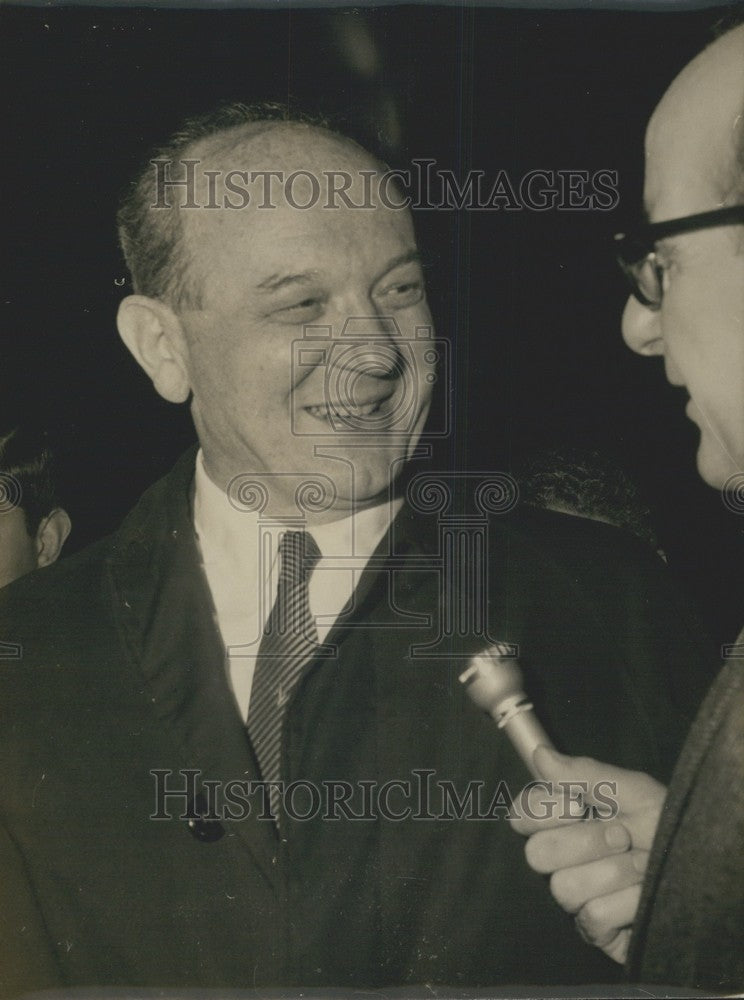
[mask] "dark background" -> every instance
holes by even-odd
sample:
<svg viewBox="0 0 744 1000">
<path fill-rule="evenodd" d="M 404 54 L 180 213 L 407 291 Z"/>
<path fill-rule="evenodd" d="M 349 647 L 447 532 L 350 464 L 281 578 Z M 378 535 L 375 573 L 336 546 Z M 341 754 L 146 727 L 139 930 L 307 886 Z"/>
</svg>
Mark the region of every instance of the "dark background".
<svg viewBox="0 0 744 1000">
<path fill-rule="evenodd" d="M 205 111 L 221 100 L 297 100 L 307 110 L 324 112 L 397 166 L 414 157 L 431 157 L 463 178 L 470 167 L 494 175 L 503 168 L 516 180 L 528 169 L 613 169 L 620 173 L 621 205 L 611 212 L 423 212 L 416 219 L 431 260 L 429 283 L 438 332 L 453 344 L 454 431 L 442 449 L 445 463 L 476 469 L 505 469 L 536 449 L 571 444 L 607 452 L 636 478 L 649 501 L 657 533 L 673 570 L 696 597 L 717 640 L 732 640 L 741 623 L 744 600 L 744 515 L 727 510 L 719 493 L 699 482 L 694 467 L 698 431 L 683 415 L 685 393 L 667 386 L 660 361 L 637 358 L 621 342 L 619 323 L 626 292 L 607 238 L 640 211 L 643 131 L 652 108 L 679 68 L 704 45 L 721 10 L 667 12 L 502 10 L 426 6 L 347 10 L 218 10 L 43 8 L 2 7 L 3 204 L 6 227 L 0 354 L 0 427 L 34 413 L 65 438 L 66 499 L 75 527 L 70 550 L 112 529 L 146 486 L 166 470 L 193 436 L 187 411 L 161 402 L 118 340 L 114 317 L 126 274 L 118 251 L 113 220 L 118 193 L 151 146 L 164 138 L 184 115 Z"/>
</svg>

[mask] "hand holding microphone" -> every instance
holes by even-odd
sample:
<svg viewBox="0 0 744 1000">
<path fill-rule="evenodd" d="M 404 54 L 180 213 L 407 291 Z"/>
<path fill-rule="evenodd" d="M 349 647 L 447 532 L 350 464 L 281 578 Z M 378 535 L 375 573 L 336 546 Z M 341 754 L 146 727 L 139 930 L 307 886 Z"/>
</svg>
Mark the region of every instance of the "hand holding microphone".
<svg viewBox="0 0 744 1000">
<path fill-rule="evenodd" d="M 528 863 L 535 871 L 550 875 L 551 894 L 564 909 L 575 915 L 576 927 L 582 937 L 621 964 L 626 958 L 631 926 L 637 909 L 648 854 L 665 797 L 665 788 L 647 775 L 622 769 L 585 757 L 567 757 L 557 753 L 536 716 L 523 687 L 522 673 L 509 647 L 499 643 L 473 657 L 468 668 L 459 678 L 477 706 L 490 714 L 507 735 L 533 777 L 562 785 L 584 785 L 592 802 L 592 788 L 611 782 L 616 791 L 617 816 L 612 819 L 579 819 L 565 811 L 542 816 L 526 815 L 510 821 L 514 830 L 528 837 L 525 850 Z"/>
</svg>

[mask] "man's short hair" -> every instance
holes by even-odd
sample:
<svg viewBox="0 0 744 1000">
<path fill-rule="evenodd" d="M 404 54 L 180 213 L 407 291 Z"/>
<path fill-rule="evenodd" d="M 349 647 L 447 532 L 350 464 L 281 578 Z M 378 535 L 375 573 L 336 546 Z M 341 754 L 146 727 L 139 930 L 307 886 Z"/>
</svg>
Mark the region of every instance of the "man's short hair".
<svg viewBox="0 0 744 1000">
<path fill-rule="evenodd" d="M 611 459 L 595 451 L 567 447 L 529 455 L 517 471 L 522 501 L 528 505 L 572 514 L 590 519 L 602 521 L 631 532 L 657 550 L 659 543 L 653 527 L 651 512 L 643 500 L 636 484 L 621 467 Z"/>
<path fill-rule="evenodd" d="M 60 506 L 53 452 L 46 432 L 25 427 L 18 427 L 6 433 L 0 433 L 0 474 L 9 479 L 14 489 L 7 491 L 10 496 L 17 497 L 17 505 L 24 511 L 27 533 L 34 538 L 43 518 Z"/>
<path fill-rule="evenodd" d="M 188 153 L 197 142 L 229 132 L 244 133 L 249 125 L 257 126 L 254 134 L 260 134 L 262 124 L 268 129 L 280 124 L 295 124 L 323 131 L 356 147 L 356 142 L 332 129 L 325 118 L 290 109 L 287 105 L 276 103 L 245 104 L 232 103 L 200 116 L 187 119 L 177 131 L 148 157 L 147 163 L 131 183 L 122 198 L 117 218 L 120 245 L 132 278 L 135 293 L 163 300 L 174 306 L 188 306 L 199 309 L 201 288 L 195 286 L 179 211 L 151 210 L 157 200 L 156 175 L 152 160 L 169 160 L 168 180 L 184 180 L 185 170 L 179 161 L 188 157 Z"/>
</svg>

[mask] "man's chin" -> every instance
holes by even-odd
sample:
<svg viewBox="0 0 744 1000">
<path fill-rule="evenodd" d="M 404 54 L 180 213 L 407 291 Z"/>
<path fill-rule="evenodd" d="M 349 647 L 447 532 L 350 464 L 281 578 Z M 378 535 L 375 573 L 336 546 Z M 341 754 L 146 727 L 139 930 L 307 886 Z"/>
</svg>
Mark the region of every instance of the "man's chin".
<svg viewBox="0 0 744 1000">
<path fill-rule="evenodd" d="M 384 474 L 369 476 L 364 473 L 358 474 L 355 478 L 353 492 L 338 489 L 335 506 L 337 510 L 344 510 L 348 513 L 378 505 L 390 499 L 394 483 L 397 478 L 397 471 L 393 470 L 385 470 Z"/>
<path fill-rule="evenodd" d="M 734 474 L 741 473 L 744 469 L 744 462 L 740 463 L 737 469 L 736 463 L 721 447 L 717 442 L 710 444 L 703 435 L 697 453 L 697 469 L 700 476 L 706 484 L 716 489 L 722 489 Z"/>
</svg>

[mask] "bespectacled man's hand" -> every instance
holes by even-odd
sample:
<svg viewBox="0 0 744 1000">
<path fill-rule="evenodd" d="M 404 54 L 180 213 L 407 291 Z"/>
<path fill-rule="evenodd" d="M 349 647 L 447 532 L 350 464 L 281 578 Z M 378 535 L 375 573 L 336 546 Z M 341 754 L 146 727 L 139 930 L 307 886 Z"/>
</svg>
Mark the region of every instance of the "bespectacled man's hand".
<svg viewBox="0 0 744 1000">
<path fill-rule="evenodd" d="M 534 754 L 535 765 L 553 790 L 549 793 L 541 786 L 527 787 L 517 801 L 519 817 L 510 820 L 515 831 L 528 838 L 525 847 L 526 860 L 535 871 L 550 875 L 551 894 L 567 912 L 574 914 L 578 933 L 618 963 L 625 962 L 632 925 L 640 899 L 643 877 L 666 794 L 665 787 L 646 774 L 609 765 L 587 757 L 568 757 L 542 746 Z M 616 810 L 613 818 L 584 818 L 587 806 L 594 806 L 605 815 Z"/>
</svg>

